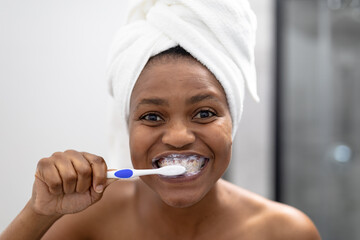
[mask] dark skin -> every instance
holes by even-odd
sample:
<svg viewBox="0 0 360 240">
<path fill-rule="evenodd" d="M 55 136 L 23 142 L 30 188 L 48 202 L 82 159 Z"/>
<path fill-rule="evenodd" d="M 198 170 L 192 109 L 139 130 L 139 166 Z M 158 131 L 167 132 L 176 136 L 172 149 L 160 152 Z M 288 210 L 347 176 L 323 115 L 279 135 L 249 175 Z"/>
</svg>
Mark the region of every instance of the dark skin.
<svg viewBox="0 0 360 240">
<path fill-rule="evenodd" d="M 209 160 L 199 175 L 190 179 L 182 178 L 170 181 L 158 175 L 145 176 L 140 179 L 115 181 L 106 179 L 107 167 L 103 159 L 92 154 L 73 151 L 55 154 L 51 157 L 41 160 L 37 169 L 32 198 L 22 212 L 4 232 L 0 239 L 38 239 L 44 234 L 43 239 L 236 239 L 288 239 L 315 240 L 320 239 L 318 232 L 309 218 L 294 208 L 268 200 L 220 179 L 230 162 L 232 141 L 231 132 L 232 127 L 231 118 L 225 94 L 220 84 L 208 70 L 194 59 L 183 57 L 164 62 L 160 61 L 149 64 L 142 72 L 135 86 L 131 97 L 129 126 L 132 161 L 135 168 L 152 168 L 152 159 L 162 154 L 177 153 L 195 154 L 207 157 Z"/>
</svg>

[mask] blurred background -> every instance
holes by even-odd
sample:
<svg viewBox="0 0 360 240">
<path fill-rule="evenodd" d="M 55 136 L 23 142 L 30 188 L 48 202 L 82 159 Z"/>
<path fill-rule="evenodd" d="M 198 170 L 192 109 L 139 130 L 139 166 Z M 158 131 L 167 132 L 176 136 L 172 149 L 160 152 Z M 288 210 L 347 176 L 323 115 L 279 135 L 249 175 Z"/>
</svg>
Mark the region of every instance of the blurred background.
<svg viewBox="0 0 360 240">
<path fill-rule="evenodd" d="M 311 217 L 319 229 L 323 239 L 360 239 L 360 154 L 360 7 L 360 0 L 282 0 L 277 2 L 277 18 L 276 89 L 276 146 L 275 150 L 276 176 L 276 190 L 275 194 L 277 199 L 301 209 Z"/>
<path fill-rule="evenodd" d="M 357 105 L 360 101 L 360 0 L 250 0 L 251 4 L 258 18 L 258 30 L 256 56 L 260 103 L 256 103 L 246 95 L 243 119 L 234 143 L 232 162 L 223 178 L 268 198 L 286 203 L 302 210 L 314 221 L 324 239 L 360 239 L 360 230 L 357 226 L 360 220 L 360 109 Z M 50 156 L 53 152 L 74 149 L 100 155 L 107 159 L 109 147 L 109 99 L 105 77 L 107 54 L 112 39 L 119 27 L 125 22 L 129 1 L 107 0 L 103 1 L 87 0 L 68 1 L 40 0 L 0 0 L 0 180 L 2 187 L 0 202 L 0 232 L 4 229 L 23 207 L 30 197 L 36 164 L 41 158 Z"/>
</svg>

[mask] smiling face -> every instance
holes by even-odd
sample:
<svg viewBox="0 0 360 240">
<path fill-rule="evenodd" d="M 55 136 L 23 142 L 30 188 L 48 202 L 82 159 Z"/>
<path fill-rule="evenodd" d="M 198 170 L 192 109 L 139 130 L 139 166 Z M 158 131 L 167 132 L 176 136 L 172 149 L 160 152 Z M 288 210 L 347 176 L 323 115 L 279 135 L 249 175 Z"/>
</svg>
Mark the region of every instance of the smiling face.
<svg viewBox="0 0 360 240">
<path fill-rule="evenodd" d="M 232 127 L 230 114 L 225 94 L 222 87 L 210 71 L 196 60 L 189 57 L 181 57 L 167 61 L 157 61 L 148 65 L 140 75 L 131 95 L 129 124 L 130 136 L 130 147 L 133 165 L 137 169 L 150 168 L 155 168 L 167 165 L 178 164 L 185 166 L 188 171 L 185 175 L 170 178 L 157 175 L 145 176 L 141 179 L 152 189 L 156 192 L 165 203 L 174 207 L 185 207 L 193 205 L 202 199 L 211 189 L 227 168 L 231 155 L 232 138 L 231 133 Z"/>
</svg>

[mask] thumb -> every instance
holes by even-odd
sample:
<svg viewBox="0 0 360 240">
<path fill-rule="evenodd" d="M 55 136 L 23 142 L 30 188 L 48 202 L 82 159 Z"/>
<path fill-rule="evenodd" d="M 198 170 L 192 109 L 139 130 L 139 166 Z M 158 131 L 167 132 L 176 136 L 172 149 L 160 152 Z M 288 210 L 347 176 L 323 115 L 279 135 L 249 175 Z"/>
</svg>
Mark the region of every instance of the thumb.
<svg viewBox="0 0 360 240">
<path fill-rule="evenodd" d="M 118 181 L 118 179 L 110 178 L 107 178 L 103 179 L 101 184 L 94 185 L 93 189 L 96 193 L 101 194 L 102 194 L 105 189 L 111 184 L 116 181 Z M 109 169 L 106 171 L 111 171 L 114 169 Z"/>
<path fill-rule="evenodd" d="M 118 181 L 118 179 L 107 179 L 104 185 L 99 185 L 94 189 L 93 187 L 91 190 L 93 196 L 96 196 L 96 199 L 100 199 L 103 194 L 105 190 L 108 186 L 116 181 Z M 100 187 L 100 188 L 97 187 L 101 186 Z"/>
<path fill-rule="evenodd" d="M 107 179 L 105 185 L 104 184 L 104 189 L 105 189 L 111 184 L 119 180 L 120 179 Z"/>
</svg>

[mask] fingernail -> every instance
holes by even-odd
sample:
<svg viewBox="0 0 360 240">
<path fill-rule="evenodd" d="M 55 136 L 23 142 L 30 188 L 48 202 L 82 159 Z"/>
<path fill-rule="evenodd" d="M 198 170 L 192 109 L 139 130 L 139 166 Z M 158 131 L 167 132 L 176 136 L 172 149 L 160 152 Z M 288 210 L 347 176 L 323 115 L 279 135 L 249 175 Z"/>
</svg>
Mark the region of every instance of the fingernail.
<svg viewBox="0 0 360 240">
<path fill-rule="evenodd" d="M 97 185 L 95 189 L 96 192 L 98 193 L 102 193 L 104 188 L 103 185 Z"/>
</svg>

